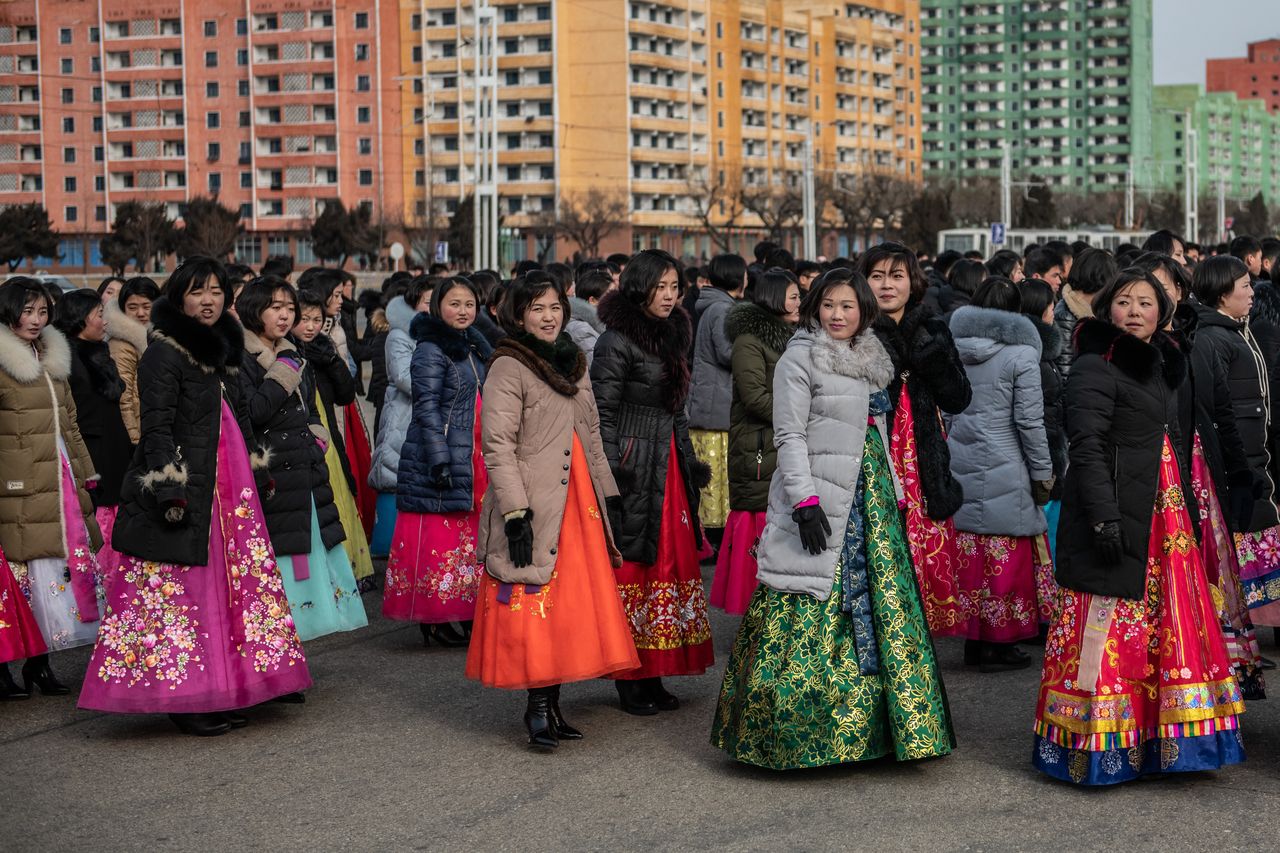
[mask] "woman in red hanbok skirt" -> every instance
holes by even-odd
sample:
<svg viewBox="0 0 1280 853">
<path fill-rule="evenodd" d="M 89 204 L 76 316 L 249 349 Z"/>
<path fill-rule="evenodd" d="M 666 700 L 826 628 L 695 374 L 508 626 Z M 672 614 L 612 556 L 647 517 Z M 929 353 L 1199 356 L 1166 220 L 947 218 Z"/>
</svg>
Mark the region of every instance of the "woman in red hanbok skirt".
<svg viewBox="0 0 1280 853">
<path fill-rule="evenodd" d="M 46 654 L 48 650 L 34 616 L 2 551 L 0 551 L 0 700 L 23 699 L 30 697 L 29 691 L 15 682 L 7 666 L 8 662 L 26 659 Z"/>
</svg>

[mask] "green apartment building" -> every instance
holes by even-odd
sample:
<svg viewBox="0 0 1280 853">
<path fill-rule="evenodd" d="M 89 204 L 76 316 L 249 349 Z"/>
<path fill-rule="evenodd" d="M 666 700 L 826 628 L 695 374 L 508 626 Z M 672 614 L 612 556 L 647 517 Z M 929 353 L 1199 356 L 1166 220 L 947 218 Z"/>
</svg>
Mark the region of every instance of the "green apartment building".
<svg viewBox="0 0 1280 853">
<path fill-rule="evenodd" d="M 1241 99 L 1233 92 L 1205 92 L 1201 85 L 1158 85 L 1154 90 L 1151 171 L 1154 186 L 1175 191 L 1183 188 L 1189 126 L 1197 132 L 1195 160 L 1199 168 L 1199 189 L 1202 196 L 1216 197 L 1220 183 L 1227 201 L 1247 201 L 1261 191 L 1269 206 L 1280 204 L 1280 116 L 1269 113 L 1263 99 Z"/>
<path fill-rule="evenodd" d="M 1059 187 L 1082 191 L 1111 191 L 1124 187 L 1133 164 L 1135 185 L 1149 182 L 1139 163 L 1150 149 L 1152 93 L 1152 0 L 921 0 L 921 29 L 924 168 L 929 179 L 1000 177 L 1003 141 L 1009 146 L 1014 179 L 1037 177 Z"/>
</svg>

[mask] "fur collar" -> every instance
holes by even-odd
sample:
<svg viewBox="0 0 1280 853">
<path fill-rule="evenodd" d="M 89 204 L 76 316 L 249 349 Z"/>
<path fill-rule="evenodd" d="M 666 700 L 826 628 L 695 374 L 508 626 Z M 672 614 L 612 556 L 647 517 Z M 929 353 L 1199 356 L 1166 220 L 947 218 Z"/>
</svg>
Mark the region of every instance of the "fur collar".
<svg viewBox="0 0 1280 853">
<path fill-rule="evenodd" d="M 75 338 L 68 338 L 68 344 L 88 373 L 92 390 L 99 395 L 112 402 L 118 402 L 125 389 L 125 385 L 119 374 L 114 361 L 111 357 L 108 345 L 105 341 L 94 342 Z"/>
<path fill-rule="evenodd" d="M 493 349 L 481 333 L 472 326 L 460 331 L 448 326 L 439 318 L 424 312 L 414 317 L 410 326 L 410 335 L 419 343 L 430 343 L 438 347 L 451 361 L 458 362 L 466 360 L 473 352 L 482 360 L 488 359 Z"/>
<path fill-rule="evenodd" d="M 823 330 L 811 331 L 801 329 L 793 336 L 791 345 L 809 346 L 811 363 L 820 372 L 840 375 L 867 382 L 873 390 L 886 389 L 894 377 L 893 365 L 883 345 L 875 334 L 865 330 L 850 343 L 834 341 Z"/>
<path fill-rule="evenodd" d="M 603 332 L 605 327 L 598 317 L 597 307 L 585 300 L 577 297 L 568 297 L 570 306 L 571 318 L 585 322 L 598 333 Z"/>
<path fill-rule="evenodd" d="M 1036 350 L 1038 359 L 1042 353 L 1042 345 L 1040 336 L 1029 318 L 1019 313 L 969 305 L 957 309 L 950 319 L 950 330 L 958 346 L 962 339 L 986 340 L 1007 346 L 1028 346 Z"/>
<path fill-rule="evenodd" d="M 70 347 L 64 335 L 50 324 L 46 326 L 35 343 L 35 347 L 18 337 L 8 326 L 0 325 L 0 368 L 17 382 L 26 384 L 38 381 L 46 371 L 54 380 L 65 380 L 70 376 L 71 364 Z"/>
<path fill-rule="evenodd" d="M 570 397 L 576 395 L 580 389 L 578 384 L 587 371 L 586 356 L 567 333 L 562 333 L 554 344 L 548 344 L 527 333 L 514 337 L 508 337 L 501 340 L 495 349 L 491 363 L 504 356 L 513 358 L 530 370 L 559 394 Z"/>
<path fill-rule="evenodd" d="M 253 333 L 244 333 L 244 350 L 252 356 L 262 369 L 269 369 L 276 360 L 279 354 L 285 352 L 296 352 L 298 348 L 294 344 L 291 339 L 287 337 L 277 341 L 273 349 L 268 349 L 266 345 L 258 335 Z"/>
<path fill-rule="evenodd" d="M 736 305 L 728 312 L 725 323 L 725 332 L 731 343 L 742 335 L 749 335 L 758 339 L 767 348 L 778 354 L 783 352 L 795 331 L 795 327 L 771 312 L 751 302 L 743 302 Z"/>
<path fill-rule="evenodd" d="M 1035 318 L 1029 318 L 1040 338 L 1041 344 L 1041 361 L 1057 361 L 1063 350 L 1062 336 L 1057 326 L 1052 323 L 1046 324 Z"/>
<path fill-rule="evenodd" d="M 690 377 L 689 355 L 692 339 L 692 328 L 688 312 L 678 304 L 667 319 L 656 319 L 647 314 L 642 307 L 617 290 L 607 293 L 597 305 L 598 315 L 606 329 L 617 332 L 649 356 L 658 359 L 663 365 L 663 391 L 668 411 L 677 412 L 683 407 L 688 393 Z"/>
<path fill-rule="evenodd" d="M 1140 382 L 1151 381 L 1158 368 L 1163 373 L 1161 377 L 1169 388 L 1178 389 L 1186 375 L 1186 359 L 1173 341 L 1164 332 L 1157 332 L 1150 343 L 1145 343 L 1112 324 L 1086 317 L 1076 328 L 1073 342 L 1077 356 L 1092 354 L 1100 356 L 1130 377 Z"/>
<path fill-rule="evenodd" d="M 412 322 L 417 314 L 413 306 L 409 305 L 401 295 L 390 300 L 385 311 L 386 319 L 391 329 L 409 333 Z"/>
<path fill-rule="evenodd" d="M 1062 299 L 1060 304 L 1064 305 L 1064 310 L 1068 312 L 1077 320 L 1092 317 L 1092 296 L 1077 291 L 1068 284 L 1064 284 L 1061 288 Z"/>
<path fill-rule="evenodd" d="M 162 342 L 180 352 L 191 364 L 207 374 L 218 372 L 236 374 L 244 347 L 244 330 L 232 315 L 225 313 L 210 327 L 185 314 L 162 296 L 152 304 L 152 342 Z"/>
<path fill-rule="evenodd" d="M 946 321 L 933 310 L 922 302 L 910 302 L 907 307 L 900 321 L 896 322 L 886 314 L 880 314 L 874 322 L 872 327 L 882 336 L 882 341 L 897 364 L 904 366 L 911 364 L 918 331 L 922 329 L 930 333 L 930 337 L 935 336 L 938 330 L 948 328 Z"/>
<path fill-rule="evenodd" d="M 148 341 L 148 327 L 133 318 L 121 310 L 115 300 L 107 302 L 104 312 L 109 339 L 121 341 L 130 345 L 141 355 L 146 349 Z"/>
</svg>

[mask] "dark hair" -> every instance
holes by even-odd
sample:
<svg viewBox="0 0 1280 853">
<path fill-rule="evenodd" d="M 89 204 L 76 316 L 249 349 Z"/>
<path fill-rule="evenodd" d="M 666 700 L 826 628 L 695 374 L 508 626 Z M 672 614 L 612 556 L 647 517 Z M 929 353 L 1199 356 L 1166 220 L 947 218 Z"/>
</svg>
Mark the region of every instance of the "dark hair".
<svg viewBox="0 0 1280 853">
<path fill-rule="evenodd" d="M 397 270 L 383 280 L 380 289 L 383 294 L 387 293 L 393 285 L 402 282 L 406 284 L 414 276 L 406 270 Z"/>
<path fill-rule="evenodd" d="M 674 256 L 662 250 L 656 249 L 646 249 L 635 254 L 624 269 L 619 284 L 620 294 L 632 302 L 643 307 L 647 306 L 663 275 L 668 269 L 675 269 L 679 279 L 679 293 L 683 295 L 685 284 L 682 265 Z"/>
<path fill-rule="evenodd" d="M 1041 244 L 1033 242 L 1026 244 L 1023 249 L 1023 254 L 1024 258 L 1032 252 L 1041 248 Z"/>
<path fill-rule="evenodd" d="M 837 257 L 827 263 L 824 271 L 837 268 L 856 269 L 856 260 L 844 257 Z"/>
<path fill-rule="evenodd" d="M 974 260 L 981 262 L 985 259 L 981 251 L 975 250 L 968 250 L 963 255 L 963 259 Z"/>
<path fill-rule="evenodd" d="M 255 334 L 261 334 L 265 327 L 260 315 L 275 301 L 276 294 L 282 291 L 286 292 L 295 310 L 295 319 L 299 313 L 298 295 L 293 286 L 283 278 L 276 276 L 260 276 L 244 286 L 235 303 L 236 311 L 242 325 L 246 330 Z"/>
<path fill-rule="evenodd" d="M 1231 240 L 1228 250 L 1229 254 L 1243 261 L 1249 255 L 1256 253 L 1261 252 L 1262 248 L 1260 241 L 1253 237 L 1248 235 L 1240 235 Z"/>
<path fill-rule="evenodd" d="M 1176 307 L 1157 280 L 1150 274 L 1138 268 L 1127 267 L 1116 275 L 1111 282 L 1095 294 L 1092 301 L 1092 309 L 1095 318 L 1111 324 L 1110 309 L 1116 297 L 1124 290 L 1135 283 L 1144 282 L 1150 285 L 1155 292 L 1159 311 L 1157 329 L 1162 329 L 1171 322 Z"/>
<path fill-rule="evenodd" d="M 187 294 L 193 289 L 204 285 L 209 278 L 213 278 L 218 287 L 224 292 L 224 314 L 230 302 L 226 270 L 222 263 L 208 256 L 192 255 L 183 260 L 170 275 L 162 288 L 162 294 L 180 313 L 183 309 L 183 303 Z"/>
<path fill-rule="evenodd" d="M 546 265 L 545 270 L 553 278 L 560 289 L 567 292 L 569 286 L 573 279 L 573 269 L 566 264 L 557 262 L 554 262 Z"/>
<path fill-rule="evenodd" d="M 145 276 L 136 276 L 126 281 L 124 285 L 119 292 L 116 301 L 119 308 L 123 310 L 128 299 L 135 296 L 140 296 L 152 302 L 159 298 L 160 290 L 153 280 Z"/>
<path fill-rule="evenodd" d="M 504 299 L 499 309 L 498 322 L 509 335 L 515 336 L 525 331 L 522 325 L 523 315 L 530 305 L 549 291 L 555 292 L 562 307 L 562 324 L 559 332 L 563 332 L 571 316 L 571 311 L 567 296 L 550 275 L 540 270 L 535 270 L 524 276 L 518 276 L 509 285 Z"/>
<path fill-rule="evenodd" d="M 1012 279 L 1013 273 L 1022 263 L 1022 257 L 1013 251 L 1005 249 L 996 252 L 985 264 L 985 268 L 990 275 L 1003 277 Z"/>
<path fill-rule="evenodd" d="M 434 291 L 439 282 L 438 276 L 424 275 L 416 276 L 410 280 L 403 296 L 404 300 L 411 309 L 417 310 L 417 306 L 424 294 Z"/>
<path fill-rule="evenodd" d="M 108 276 L 101 281 L 96 290 L 97 294 L 101 297 L 109 286 L 114 282 L 119 282 L 122 287 L 127 283 L 125 278 L 114 276 Z"/>
<path fill-rule="evenodd" d="M 1026 279 L 1019 283 L 1021 302 L 1021 312 L 1039 323 L 1045 310 L 1056 303 L 1057 295 L 1051 285 L 1039 279 Z"/>
<path fill-rule="evenodd" d="M 1073 257 L 1078 257 L 1082 252 L 1091 247 L 1089 242 L 1085 240 L 1076 240 L 1071 243 Z"/>
<path fill-rule="evenodd" d="M 1059 240 L 1051 240 L 1044 244 L 1043 249 L 1057 255 L 1062 263 L 1065 265 L 1066 261 L 1074 257 L 1074 253 L 1071 245 L 1065 241 Z"/>
<path fill-rule="evenodd" d="M 1233 255 L 1217 255 L 1201 261 L 1195 268 L 1192 281 L 1192 290 L 1200 304 L 1216 309 L 1224 297 L 1231 293 L 1238 279 L 1249 274 L 1247 265 L 1239 258 Z"/>
<path fill-rule="evenodd" d="M 55 327 L 68 337 L 76 337 L 85 328 L 88 316 L 95 310 L 102 307 L 101 297 L 94 289 L 84 288 L 65 293 L 58 305 L 57 316 L 54 322 Z"/>
<path fill-rule="evenodd" d="M 1027 254 L 1024 263 L 1024 272 L 1029 277 L 1039 278 L 1050 269 L 1056 266 L 1060 267 L 1064 266 L 1063 256 L 1047 247 L 1042 247 Z"/>
<path fill-rule="evenodd" d="M 226 272 L 228 281 L 235 282 L 242 284 L 254 278 L 255 274 L 251 267 L 243 264 L 235 263 L 230 263 L 225 265 Z"/>
<path fill-rule="evenodd" d="M 341 271 L 334 268 L 318 267 L 310 267 L 302 273 L 297 282 L 298 289 L 313 289 L 327 300 L 331 294 L 345 283 L 347 276 Z"/>
<path fill-rule="evenodd" d="M 476 302 L 477 313 L 483 303 L 479 287 L 467 277 L 459 275 L 443 278 L 433 290 L 430 305 L 430 313 L 435 317 L 440 317 L 440 307 L 445 296 L 452 290 L 460 287 L 470 291 Z"/>
<path fill-rule="evenodd" d="M 1262 260 L 1264 264 L 1268 261 L 1271 261 L 1273 265 L 1272 273 L 1273 279 L 1275 274 L 1274 265 L 1276 260 L 1280 258 L 1280 240 L 1272 237 L 1262 238 L 1260 242 L 1262 253 Z"/>
<path fill-rule="evenodd" d="M 747 267 L 745 260 L 741 256 L 734 254 L 720 254 L 712 258 L 706 268 L 706 275 L 712 286 L 718 289 L 729 292 L 740 290 L 744 284 Z"/>
<path fill-rule="evenodd" d="M 1103 249 L 1089 248 L 1075 259 L 1067 280 L 1073 290 L 1086 295 L 1091 295 L 1100 291 L 1114 280 L 1118 272 L 1118 266 L 1114 258 Z"/>
<path fill-rule="evenodd" d="M 315 289 L 300 289 L 298 292 L 298 304 L 297 319 L 301 319 L 302 310 L 305 308 L 319 308 L 323 313 L 328 300 Z"/>
<path fill-rule="evenodd" d="M 1019 289 L 1010 279 L 1001 277 L 989 277 L 979 286 L 972 296 L 970 305 L 981 308 L 1000 310 L 1015 313 L 1022 313 L 1022 301 Z"/>
<path fill-rule="evenodd" d="M 756 305 L 778 316 L 786 314 L 786 299 L 788 289 L 792 286 L 798 286 L 798 282 L 787 272 L 783 270 L 769 270 L 761 275 L 756 282 L 749 300 Z"/>
<path fill-rule="evenodd" d="M 613 278 L 605 268 L 588 271 L 579 276 L 575 284 L 575 293 L 577 297 L 584 300 L 599 299 L 613 286 Z"/>
<path fill-rule="evenodd" d="M 542 270 L 542 266 L 537 261 L 526 259 L 516 263 L 513 269 L 513 277 L 521 276 L 533 271 Z"/>
<path fill-rule="evenodd" d="M 18 324 L 26 307 L 35 304 L 37 300 L 44 300 L 52 318 L 53 308 L 46 290 L 37 279 L 24 276 L 15 276 L 0 284 L 0 321 L 6 326 L 12 328 Z"/>
<path fill-rule="evenodd" d="M 768 240 L 757 242 L 753 248 L 753 255 L 756 263 L 763 265 L 769 255 L 774 249 L 779 248 L 778 243 Z"/>
<path fill-rule="evenodd" d="M 1185 250 L 1186 243 L 1182 237 L 1167 229 L 1154 231 L 1143 243 L 1140 249 L 1144 252 L 1157 252 L 1171 257 L 1174 253 L 1175 243 L 1182 246 Z"/>
<path fill-rule="evenodd" d="M 480 305 L 490 306 L 494 293 L 501 287 L 501 278 L 497 273 L 491 270 L 478 270 L 472 272 L 468 277 L 473 284 L 475 284 L 480 294 Z"/>
<path fill-rule="evenodd" d="M 765 261 L 766 268 L 779 268 L 794 272 L 796 264 L 795 259 L 792 253 L 784 248 L 779 247 L 770 252 Z"/>
<path fill-rule="evenodd" d="M 821 265 L 814 261 L 806 260 L 797 261 L 794 272 L 798 276 L 807 274 L 820 275 L 823 270 Z"/>
<path fill-rule="evenodd" d="M 976 260 L 960 259 L 951 265 L 947 279 L 948 284 L 956 291 L 972 296 L 987 277 L 987 270 L 984 264 Z"/>
<path fill-rule="evenodd" d="M 625 253 L 612 253 L 605 258 L 606 262 L 617 267 L 619 272 L 629 264 L 632 256 Z"/>
<path fill-rule="evenodd" d="M 861 272 L 842 267 L 838 267 L 830 270 L 815 281 L 801 303 L 799 311 L 799 326 L 811 332 L 820 325 L 819 314 L 822 303 L 828 292 L 836 287 L 844 285 L 850 286 L 855 292 L 859 310 L 859 325 L 853 337 L 855 338 L 868 328 L 880 314 L 878 303 L 865 277 Z"/>
<path fill-rule="evenodd" d="M 441 262 L 434 262 L 429 265 L 427 272 L 432 276 L 439 276 L 445 273 L 449 270 L 449 265 Z"/>
<path fill-rule="evenodd" d="M 261 277 L 275 276 L 285 279 L 293 273 L 294 267 L 294 260 L 292 256 L 286 255 L 269 256 L 266 261 L 262 266 L 260 272 Z"/>
<path fill-rule="evenodd" d="M 1162 269 L 1172 280 L 1179 293 L 1179 302 L 1185 300 L 1190 293 L 1191 285 L 1191 279 L 1184 266 L 1169 255 L 1154 251 L 1147 251 L 1133 261 L 1133 266 L 1153 274 L 1158 269 Z"/>
<path fill-rule="evenodd" d="M 875 267 L 886 260 L 890 261 L 890 270 L 902 266 L 906 269 L 910 283 L 910 300 L 917 300 L 923 297 L 926 287 L 923 273 L 915 254 L 902 244 L 891 242 L 885 242 L 869 249 L 860 256 L 857 269 L 864 279 L 868 279 Z"/>
</svg>

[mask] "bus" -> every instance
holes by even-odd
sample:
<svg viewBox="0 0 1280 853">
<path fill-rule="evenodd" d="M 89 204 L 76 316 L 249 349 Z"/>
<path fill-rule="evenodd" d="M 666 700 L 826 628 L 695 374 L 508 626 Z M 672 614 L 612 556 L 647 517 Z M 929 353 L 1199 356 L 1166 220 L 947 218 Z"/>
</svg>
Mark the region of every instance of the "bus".
<svg viewBox="0 0 1280 853">
<path fill-rule="evenodd" d="M 1006 232 L 1004 245 L 991 246 L 991 230 L 980 228 L 958 228 L 941 231 L 938 237 L 937 252 L 952 250 L 962 253 L 976 250 L 988 259 L 996 250 L 1007 249 L 1023 254 L 1026 246 L 1032 244 L 1042 245 L 1050 241 L 1063 241 L 1069 243 L 1083 241 L 1094 247 L 1102 248 L 1114 252 L 1121 244 L 1128 243 L 1141 246 L 1151 231 L 1120 231 L 1112 229 L 1049 229 L 1039 230 L 1013 229 Z"/>
</svg>

